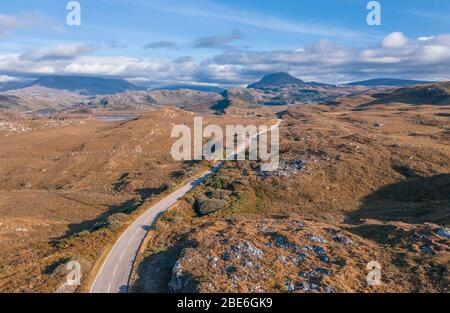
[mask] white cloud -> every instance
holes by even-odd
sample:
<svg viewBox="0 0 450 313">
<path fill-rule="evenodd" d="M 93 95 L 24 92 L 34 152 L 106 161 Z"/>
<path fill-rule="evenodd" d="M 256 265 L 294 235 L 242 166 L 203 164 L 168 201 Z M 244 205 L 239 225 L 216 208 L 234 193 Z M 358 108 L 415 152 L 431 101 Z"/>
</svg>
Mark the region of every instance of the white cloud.
<svg viewBox="0 0 450 313">
<path fill-rule="evenodd" d="M 44 48 L 36 51 L 23 54 L 0 54 L 0 74 L 11 76 L 34 76 L 47 74 L 110 76 L 151 81 L 162 83 L 188 82 L 192 83 L 199 82 L 219 84 L 234 84 L 239 85 L 251 82 L 270 72 L 286 71 L 303 79 L 335 83 L 361 78 L 378 76 L 407 77 L 418 79 L 428 79 L 445 78 L 450 80 L 450 34 L 430 37 L 426 40 L 413 39 L 402 36 L 403 44 L 386 44 L 386 40 L 369 49 L 359 49 L 334 43 L 328 40 L 322 40 L 297 50 L 258 51 L 229 50 L 197 62 L 191 57 L 176 58 L 172 60 L 164 58 L 138 58 L 118 56 L 100 56 L 101 49 L 94 56 L 89 54 L 92 49 L 82 44 L 62 45 Z M 385 38 L 396 37 L 391 34 Z"/>
<path fill-rule="evenodd" d="M 0 75 L 0 83 L 4 83 L 8 82 L 15 81 L 18 79 L 16 78 L 11 76 L 5 75 Z"/>
<path fill-rule="evenodd" d="M 432 40 L 436 37 L 432 36 L 428 36 L 430 37 L 424 36 L 419 37 L 417 40 L 420 41 L 427 41 Z"/>
<path fill-rule="evenodd" d="M 0 14 L 0 35 L 4 35 L 18 29 L 37 28 L 49 31 L 62 31 L 61 27 L 55 25 L 48 17 L 41 14 L 42 13 L 31 11 L 33 12 L 27 12 L 15 15 L 10 15 Z"/>
<path fill-rule="evenodd" d="M 384 38 L 382 45 L 385 48 L 401 48 L 407 45 L 408 44 L 408 40 L 404 35 L 403 33 L 399 32 L 393 32 Z"/>
<path fill-rule="evenodd" d="M 74 59 L 83 54 L 96 50 L 98 48 L 91 45 L 85 44 L 61 44 L 53 47 L 42 49 L 32 50 L 28 51 L 21 56 L 22 59 L 34 61 L 59 60 L 67 60 Z"/>
</svg>

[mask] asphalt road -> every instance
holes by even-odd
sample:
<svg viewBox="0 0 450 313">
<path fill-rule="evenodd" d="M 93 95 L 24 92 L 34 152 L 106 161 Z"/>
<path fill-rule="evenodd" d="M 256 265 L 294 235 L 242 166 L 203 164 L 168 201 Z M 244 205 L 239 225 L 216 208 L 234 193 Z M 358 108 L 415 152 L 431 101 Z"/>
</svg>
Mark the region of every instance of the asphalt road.
<svg viewBox="0 0 450 313">
<path fill-rule="evenodd" d="M 90 291 L 93 293 L 126 293 L 128 290 L 128 284 L 130 275 L 134 261 L 142 242 L 151 226 L 159 214 L 172 206 L 181 198 L 192 189 L 199 185 L 216 172 L 222 166 L 223 162 L 220 163 L 198 178 L 188 183 L 175 191 L 154 205 L 133 222 L 117 241 L 111 250 L 98 273 Z"/>
<path fill-rule="evenodd" d="M 124 293 L 128 292 L 129 281 L 135 259 L 142 242 L 158 215 L 168 209 L 187 193 L 194 188 L 205 181 L 209 177 L 217 172 L 225 162 L 221 162 L 210 170 L 204 173 L 199 177 L 173 192 L 147 210 L 128 227 L 117 241 L 110 251 L 98 273 L 91 287 L 90 293 Z M 241 146 L 236 148 L 237 153 L 246 146 Z M 271 127 L 269 130 L 279 125 L 281 121 Z M 256 137 L 249 139 L 256 140 Z"/>
</svg>

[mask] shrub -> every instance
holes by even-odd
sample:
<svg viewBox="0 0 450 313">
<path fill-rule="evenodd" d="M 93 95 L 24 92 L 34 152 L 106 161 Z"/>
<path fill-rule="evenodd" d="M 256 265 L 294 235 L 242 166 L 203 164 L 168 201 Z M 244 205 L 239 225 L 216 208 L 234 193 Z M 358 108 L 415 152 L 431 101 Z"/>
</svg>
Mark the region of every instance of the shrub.
<svg viewBox="0 0 450 313">
<path fill-rule="evenodd" d="M 209 200 L 201 201 L 203 202 L 197 201 L 196 209 L 197 213 L 199 216 L 205 215 L 221 210 L 225 208 L 227 204 L 227 201 L 220 199 L 207 199 Z"/>
<path fill-rule="evenodd" d="M 216 175 L 207 180 L 206 185 L 211 187 L 220 189 L 223 188 L 227 186 L 229 182 L 229 178 L 223 175 Z"/>
<path fill-rule="evenodd" d="M 176 179 L 180 179 L 184 177 L 185 177 L 186 173 L 186 171 L 184 170 L 177 170 L 179 171 L 174 171 L 171 173 L 171 177 L 175 178 Z"/>
<path fill-rule="evenodd" d="M 170 182 L 165 182 L 161 185 L 160 189 L 162 193 L 163 192 L 171 188 L 172 186 Z"/>
<path fill-rule="evenodd" d="M 191 196 L 185 196 L 185 198 L 184 198 L 187 203 L 193 205 L 194 205 L 195 201 L 195 199 Z"/>
<path fill-rule="evenodd" d="M 115 231 L 119 229 L 128 219 L 128 215 L 127 215 L 123 213 L 115 213 L 117 214 L 110 215 L 107 219 L 107 226 L 110 230 Z"/>
<path fill-rule="evenodd" d="M 231 192 L 227 190 L 219 189 L 215 190 L 214 190 L 206 192 L 205 194 L 208 198 L 213 199 L 221 199 L 228 200 Z"/>
<path fill-rule="evenodd" d="M 239 178 L 230 183 L 228 187 L 229 187 L 228 189 L 236 191 L 237 190 L 242 189 L 242 188 L 247 182 L 241 178 Z"/>
</svg>

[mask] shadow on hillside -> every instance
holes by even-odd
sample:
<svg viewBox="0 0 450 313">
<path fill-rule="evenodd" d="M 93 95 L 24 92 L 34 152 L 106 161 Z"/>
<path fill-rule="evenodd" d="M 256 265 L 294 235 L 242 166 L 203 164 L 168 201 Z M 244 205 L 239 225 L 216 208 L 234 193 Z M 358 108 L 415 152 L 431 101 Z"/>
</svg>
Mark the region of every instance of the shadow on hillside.
<svg viewBox="0 0 450 313">
<path fill-rule="evenodd" d="M 139 265 L 137 269 L 137 279 L 132 288 L 132 292 L 148 292 L 152 293 L 169 292 L 177 291 L 178 292 L 198 292 L 198 284 L 189 273 L 182 273 L 176 280 L 172 281 L 176 290 L 168 286 L 171 284 L 173 268 L 180 257 L 184 249 L 186 248 L 195 246 L 195 242 L 189 241 L 182 239 L 175 243 L 165 250 L 161 251 L 157 251 L 146 257 L 144 259 Z"/>
<path fill-rule="evenodd" d="M 385 221 L 398 221 L 408 223 L 421 223 L 428 222 L 447 225 L 450 223 L 450 174 L 443 174 L 427 177 L 417 176 L 407 171 L 403 168 L 399 168 L 398 171 L 403 173 L 406 180 L 398 183 L 384 186 L 363 199 L 361 207 L 356 211 L 349 214 L 350 220 L 371 219 Z"/>
</svg>

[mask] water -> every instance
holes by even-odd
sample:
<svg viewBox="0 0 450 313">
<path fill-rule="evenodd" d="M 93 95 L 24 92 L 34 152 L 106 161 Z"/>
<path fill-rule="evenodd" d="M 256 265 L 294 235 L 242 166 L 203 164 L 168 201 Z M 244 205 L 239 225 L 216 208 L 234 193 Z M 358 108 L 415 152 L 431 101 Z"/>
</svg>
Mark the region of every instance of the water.
<svg viewBox="0 0 450 313">
<path fill-rule="evenodd" d="M 121 121 L 125 121 L 130 120 L 136 118 L 136 116 L 134 115 L 98 115 L 94 117 L 97 119 L 95 120 L 104 121 L 112 122 Z"/>
<path fill-rule="evenodd" d="M 31 112 L 25 113 L 28 114 L 39 117 L 51 116 L 57 113 L 57 110 L 53 109 L 41 109 L 43 110 L 38 110 Z"/>
</svg>

